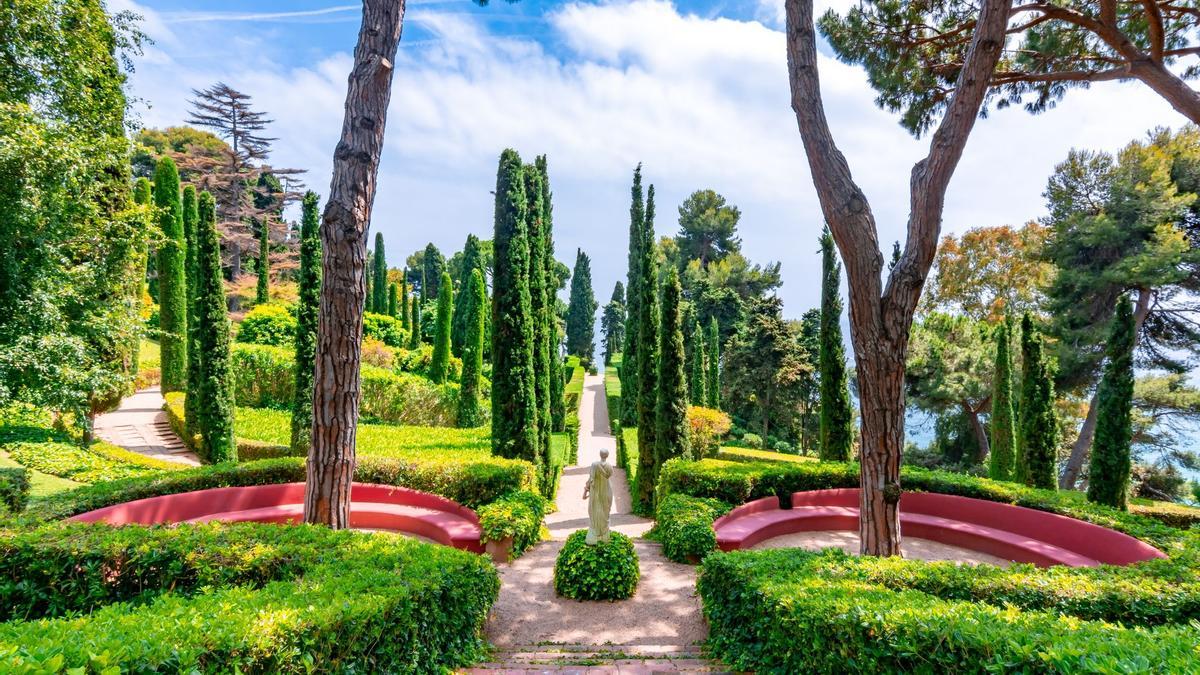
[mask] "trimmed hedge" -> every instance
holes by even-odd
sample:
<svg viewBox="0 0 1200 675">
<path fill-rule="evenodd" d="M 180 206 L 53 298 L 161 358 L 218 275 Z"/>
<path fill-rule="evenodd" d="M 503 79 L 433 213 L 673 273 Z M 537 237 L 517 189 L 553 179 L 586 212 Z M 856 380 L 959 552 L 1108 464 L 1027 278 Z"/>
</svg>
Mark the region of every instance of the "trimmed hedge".
<svg viewBox="0 0 1200 675">
<path fill-rule="evenodd" d="M 542 523 L 547 507 L 547 501 L 538 494 L 528 491 L 516 491 L 481 507 L 478 511 L 484 541 L 500 541 L 508 537 L 512 538 L 511 556 L 515 558 L 541 540 Z"/>
<path fill-rule="evenodd" d="M 554 570 L 554 584 L 556 593 L 561 596 L 578 600 L 617 600 L 629 598 L 633 595 L 640 577 L 639 560 L 631 539 L 618 532 L 610 532 L 609 540 L 591 545 L 586 544 L 587 530 L 578 530 L 568 537 L 557 557 Z"/>
<path fill-rule="evenodd" d="M 789 462 L 794 463 L 819 461 L 816 457 L 783 453 L 773 451 L 727 446 L 720 448 L 716 454 L 716 459 L 739 462 Z"/>
<path fill-rule="evenodd" d="M 697 585 L 711 630 L 709 644 L 716 655 L 735 668 L 765 673 L 822 672 L 944 672 L 967 673 L 1004 672 L 1072 673 L 1077 672 L 1194 672 L 1200 656 L 1195 624 L 1146 628 L 1080 618 L 1047 601 L 1049 611 L 956 599 L 956 590 L 937 588 L 937 577 L 958 579 L 961 588 L 972 586 L 969 577 L 983 572 L 978 587 L 1005 570 L 880 559 L 852 560 L 840 552 L 815 553 L 797 549 L 712 554 L 703 561 Z M 1031 594 L 1071 594 L 1081 575 L 1064 573 L 1052 592 L 1034 588 Z M 999 603 L 1021 595 L 1017 588 L 1006 598 L 988 598 Z M 1013 572 L 1035 574 L 1034 569 L 1019 565 Z M 1039 583 L 1054 576 L 1036 570 Z M 1112 596 L 1092 607 L 1116 600 Z"/>
<path fill-rule="evenodd" d="M 86 615 L 0 623 L 0 669 L 9 672 L 240 672 L 311 672 L 314 666 L 329 672 L 442 672 L 477 661 L 486 652 L 481 630 L 500 587 L 494 567 L 481 556 L 398 537 L 307 527 L 238 524 L 221 527 L 185 525 L 173 528 L 50 527 L 3 537 L 5 579 L 36 579 L 44 583 L 12 592 L 7 608 L 31 615 L 93 610 Z"/>
<path fill-rule="evenodd" d="M 1154 502 L 1147 504 L 1131 503 L 1129 505 L 1129 511 L 1135 514 L 1155 519 L 1169 526 L 1186 529 L 1200 524 L 1200 508 L 1165 502 Z"/>
<path fill-rule="evenodd" d="M 0 508 L 0 512 L 18 513 L 24 510 L 28 502 L 31 487 L 30 472 L 23 467 L 0 467 Z"/>
<path fill-rule="evenodd" d="M 71 442 L 56 441 L 52 442 L 21 442 L 4 444 L 0 446 L 17 462 L 29 468 L 48 474 L 83 483 L 92 483 L 156 474 L 160 472 L 186 469 L 186 465 L 144 456 L 104 442 L 97 442 L 85 449 Z"/>
<path fill-rule="evenodd" d="M 696 562 L 717 548 L 717 541 L 712 522 L 732 508 L 728 505 L 715 499 L 696 498 L 680 494 L 672 494 L 658 504 L 656 518 L 655 533 L 662 546 L 663 554 L 669 559 L 680 563 Z"/>
</svg>

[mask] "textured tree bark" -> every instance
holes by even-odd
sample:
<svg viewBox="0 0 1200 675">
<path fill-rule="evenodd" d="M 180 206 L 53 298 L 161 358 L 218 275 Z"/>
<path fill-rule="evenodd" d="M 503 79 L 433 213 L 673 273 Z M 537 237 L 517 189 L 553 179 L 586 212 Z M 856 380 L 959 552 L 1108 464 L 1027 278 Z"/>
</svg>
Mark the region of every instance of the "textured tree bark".
<svg viewBox="0 0 1200 675">
<path fill-rule="evenodd" d="M 793 105 L 821 208 L 844 260 L 849 282 L 851 333 L 859 385 L 861 423 L 860 446 L 860 533 L 862 554 L 885 556 L 900 555 L 900 533 L 898 513 L 900 468 L 904 435 L 904 371 L 912 317 L 936 251 L 946 189 L 975 121 L 1002 49 L 1011 0 L 985 0 L 956 88 L 944 117 L 932 138 L 928 156 L 913 167 L 910 182 L 911 205 L 905 250 L 891 272 L 886 288 L 880 288 L 884 260 L 879 248 L 874 217 L 830 131 L 822 104 L 818 74 L 812 0 L 786 0 L 788 61 Z"/>
<path fill-rule="evenodd" d="M 1142 59 L 1130 63 L 1130 72 L 1166 100 L 1175 110 L 1195 124 L 1200 124 L 1200 94 L 1193 89 L 1183 80 L 1173 73 L 1159 61 L 1151 59 Z"/>
<path fill-rule="evenodd" d="M 976 409 L 964 403 L 962 406 L 963 412 L 967 415 L 977 442 L 977 448 L 975 457 L 976 463 L 981 463 L 985 461 L 990 450 L 990 444 L 986 429 L 980 417 L 982 409 Z"/>
<path fill-rule="evenodd" d="M 355 444 L 360 394 L 360 367 L 365 293 L 366 247 L 397 47 L 400 40 L 405 0 L 364 0 L 362 21 L 348 85 L 342 134 L 334 154 L 334 169 L 321 229 L 323 277 L 315 360 L 312 441 L 307 463 L 305 522 L 329 525 L 336 529 L 349 526 L 350 495 L 355 459 Z"/>
</svg>

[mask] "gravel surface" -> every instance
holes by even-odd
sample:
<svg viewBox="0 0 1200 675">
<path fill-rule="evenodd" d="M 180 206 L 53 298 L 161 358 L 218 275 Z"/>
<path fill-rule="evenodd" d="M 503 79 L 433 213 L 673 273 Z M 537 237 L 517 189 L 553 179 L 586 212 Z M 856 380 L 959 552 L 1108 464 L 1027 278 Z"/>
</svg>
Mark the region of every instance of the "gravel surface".
<svg viewBox="0 0 1200 675">
<path fill-rule="evenodd" d="M 948 560 L 971 564 L 985 563 L 1005 567 L 1011 565 L 1012 561 L 976 551 L 929 540 L 912 537 L 903 537 L 901 545 L 904 558 L 931 561 Z M 840 548 L 848 553 L 859 554 L 860 540 L 857 532 L 849 531 L 810 531 L 780 536 L 766 540 L 752 547 L 754 549 L 781 548 L 803 548 L 811 550 L 817 550 L 825 548 Z"/>
</svg>

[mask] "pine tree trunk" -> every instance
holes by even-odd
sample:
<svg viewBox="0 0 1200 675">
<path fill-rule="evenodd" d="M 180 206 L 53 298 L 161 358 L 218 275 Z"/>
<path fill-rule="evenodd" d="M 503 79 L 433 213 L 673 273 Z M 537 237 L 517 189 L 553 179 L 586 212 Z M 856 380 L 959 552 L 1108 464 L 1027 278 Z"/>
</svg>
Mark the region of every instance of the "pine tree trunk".
<svg viewBox="0 0 1200 675">
<path fill-rule="evenodd" d="M 963 411 L 967 416 L 970 423 L 977 442 L 977 449 L 975 457 L 975 462 L 980 463 L 985 461 L 990 450 L 990 445 L 986 429 L 980 417 L 980 411 L 974 409 L 966 404 L 962 404 Z"/>
<path fill-rule="evenodd" d="M 312 448 L 309 453 L 304 522 L 328 525 L 336 529 L 348 527 L 360 390 L 360 370 L 366 266 L 366 241 L 375 191 L 397 47 L 400 39 L 405 0 L 364 0 L 362 21 L 348 85 L 342 134 L 334 154 L 334 169 L 322 227 L 323 256 L 322 261 L 323 277 L 314 379 Z"/>
<path fill-rule="evenodd" d="M 854 329 L 857 372 L 860 384 L 860 412 L 861 416 L 860 467 L 860 525 L 861 551 L 865 554 L 884 556 L 900 556 L 900 531 L 898 505 L 900 494 L 900 468 L 904 434 L 904 400 L 903 389 L 907 326 L 891 331 L 898 340 L 864 340 L 857 337 L 865 333 L 859 313 L 854 311 L 855 304 L 852 298 L 851 324 Z"/>
</svg>

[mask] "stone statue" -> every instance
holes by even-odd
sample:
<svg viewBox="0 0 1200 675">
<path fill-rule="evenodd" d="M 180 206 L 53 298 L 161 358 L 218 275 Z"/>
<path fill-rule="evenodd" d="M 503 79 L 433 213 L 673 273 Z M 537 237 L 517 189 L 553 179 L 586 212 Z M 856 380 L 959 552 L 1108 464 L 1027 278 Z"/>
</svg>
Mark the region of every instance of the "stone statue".
<svg viewBox="0 0 1200 675">
<path fill-rule="evenodd" d="M 590 523 L 586 540 L 587 545 L 592 545 L 609 539 L 609 518 L 613 500 L 613 495 L 609 480 L 613 472 L 613 466 L 606 462 L 609 454 L 607 449 L 600 449 L 600 460 L 592 463 L 589 472 L 589 477 L 582 497 L 589 500 L 588 507 Z"/>
</svg>

